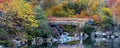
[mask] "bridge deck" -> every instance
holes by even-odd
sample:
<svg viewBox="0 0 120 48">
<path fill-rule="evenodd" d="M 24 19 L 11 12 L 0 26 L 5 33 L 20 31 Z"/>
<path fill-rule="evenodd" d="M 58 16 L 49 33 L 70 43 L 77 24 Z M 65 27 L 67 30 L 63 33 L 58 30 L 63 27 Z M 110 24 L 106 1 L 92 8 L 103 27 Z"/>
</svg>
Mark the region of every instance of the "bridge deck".
<svg viewBox="0 0 120 48">
<path fill-rule="evenodd" d="M 90 19 L 84 18 L 48 18 L 48 22 L 51 24 L 55 24 L 68 25 L 78 25 L 82 23 L 83 22 L 85 22 L 89 20 Z"/>
</svg>

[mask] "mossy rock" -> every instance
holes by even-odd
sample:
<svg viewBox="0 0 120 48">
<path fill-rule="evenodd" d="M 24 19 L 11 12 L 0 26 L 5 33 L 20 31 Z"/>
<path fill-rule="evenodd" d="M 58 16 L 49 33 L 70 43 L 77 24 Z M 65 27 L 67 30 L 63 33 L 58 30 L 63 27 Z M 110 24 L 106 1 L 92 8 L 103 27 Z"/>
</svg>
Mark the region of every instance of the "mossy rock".
<svg viewBox="0 0 120 48">
<path fill-rule="evenodd" d="M 79 42 L 77 41 L 71 41 L 66 43 L 69 44 L 73 45 Z"/>
<path fill-rule="evenodd" d="M 0 40 L 0 44 L 2 45 L 6 44 L 6 41 L 4 40 Z"/>
</svg>

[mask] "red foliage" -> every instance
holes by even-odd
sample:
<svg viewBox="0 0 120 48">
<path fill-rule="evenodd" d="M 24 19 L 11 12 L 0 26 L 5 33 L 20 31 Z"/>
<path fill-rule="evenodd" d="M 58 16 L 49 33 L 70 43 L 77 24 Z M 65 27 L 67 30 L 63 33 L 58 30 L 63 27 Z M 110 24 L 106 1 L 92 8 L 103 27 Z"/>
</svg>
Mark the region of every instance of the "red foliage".
<svg viewBox="0 0 120 48">
<path fill-rule="evenodd" d="M 0 3 L 9 2 L 12 0 L 0 0 Z"/>
<path fill-rule="evenodd" d="M 5 0 L 0 0 L 0 4 L 1 3 L 5 2 Z"/>
<path fill-rule="evenodd" d="M 117 0 L 108 0 L 107 4 L 108 2 L 108 6 L 111 6 L 113 4 L 115 4 L 113 3 Z"/>
</svg>

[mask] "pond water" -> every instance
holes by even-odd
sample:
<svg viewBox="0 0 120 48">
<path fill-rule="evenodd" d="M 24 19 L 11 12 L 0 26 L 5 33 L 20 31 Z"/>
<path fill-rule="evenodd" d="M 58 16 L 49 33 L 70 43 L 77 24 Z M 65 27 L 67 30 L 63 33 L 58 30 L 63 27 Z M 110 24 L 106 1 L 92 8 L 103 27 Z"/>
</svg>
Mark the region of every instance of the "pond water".
<svg viewBox="0 0 120 48">
<path fill-rule="evenodd" d="M 81 41 L 74 41 L 66 43 L 58 43 L 56 42 L 52 43 L 54 42 L 49 43 L 45 42 L 46 43 L 41 44 L 40 48 L 120 48 L 120 38 L 110 38 L 112 39 L 108 38 L 94 38 L 94 39 L 89 37 L 86 39 L 81 42 L 83 43 L 80 43 Z"/>
</svg>

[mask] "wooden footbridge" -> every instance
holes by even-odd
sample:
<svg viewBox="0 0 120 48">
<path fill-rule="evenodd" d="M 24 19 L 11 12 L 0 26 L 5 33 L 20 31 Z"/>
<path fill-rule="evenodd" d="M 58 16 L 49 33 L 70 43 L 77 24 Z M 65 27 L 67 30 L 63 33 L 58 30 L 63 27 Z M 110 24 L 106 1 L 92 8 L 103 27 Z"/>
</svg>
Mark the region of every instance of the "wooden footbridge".
<svg viewBox="0 0 120 48">
<path fill-rule="evenodd" d="M 86 18 L 48 18 L 48 22 L 51 24 L 60 25 L 79 25 L 88 21 L 90 19 Z"/>
</svg>

